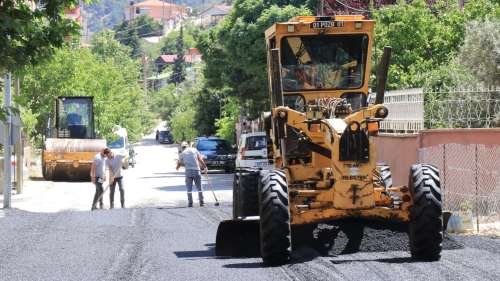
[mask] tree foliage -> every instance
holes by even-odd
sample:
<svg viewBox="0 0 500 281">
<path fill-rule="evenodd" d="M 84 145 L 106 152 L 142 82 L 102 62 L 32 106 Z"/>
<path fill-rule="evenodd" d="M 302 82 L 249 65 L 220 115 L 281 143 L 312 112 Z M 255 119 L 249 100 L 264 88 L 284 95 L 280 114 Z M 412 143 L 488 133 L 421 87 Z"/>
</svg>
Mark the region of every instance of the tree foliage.
<svg viewBox="0 0 500 281">
<path fill-rule="evenodd" d="M 266 45 L 264 35 L 265 30 L 275 22 L 284 21 L 298 15 L 308 15 L 312 13 L 305 5 L 307 1 L 275 1 L 253 0 L 235 0 L 231 13 L 216 27 L 200 35 L 197 41 L 197 45 L 203 55 L 206 66 L 204 72 L 206 82 L 204 87 L 214 93 L 219 92 L 224 92 L 231 102 L 231 106 L 224 106 L 223 117 L 217 121 L 218 134 L 234 142 L 234 122 L 238 118 L 230 114 L 236 114 L 233 108 L 240 108 L 239 113 L 253 117 L 257 116 L 260 112 L 269 108 L 268 97 L 268 88 L 266 62 Z"/>
<path fill-rule="evenodd" d="M 115 38 L 122 44 L 128 46 L 132 49 L 131 54 L 132 58 L 136 58 L 140 57 L 143 52 L 141 47 L 140 38 L 154 36 L 161 36 L 163 28 L 162 24 L 157 22 L 151 17 L 147 15 L 142 15 L 132 20 L 124 21 L 114 27 L 113 29 L 115 32 Z"/>
<path fill-rule="evenodd" d="M 175 93 L 176 89 L 176 85 L 172 84 L 168 84 L 168 85 L 155 92 L 151 93 L 152 102 L 151 103 L 151 107 L 152 111 L 156 113 L 161 120 L 165 120 L 169 123 L 175 111 L 179 104 L 179 97 Z"/>
<path fill-rule="evenodd" d="M 183 28 L 181 25 L 180 31 L 176 40 L 176 58 L 174 62 L 172 75 L 170 76 L 169 81 L 170 83 L 174 83 L 176 84 L 180 83 L 184 81 L 186 76 L 186 67 L 184 57 L 186 53 L 185 51 L 184 42 L 183 32 Z"/>
<path fill-rule="evenodd" d="M 37 7 L 32 9 L 32 2 L 21 0 L 13 0 L 9 1 L 0 1 L 0 73 L 6 70 L 13 71 L 21 69 L 27 65 L 34 65 L 49 57 L 56 49 L 64 45 L 66 37 L 72 35 L 77 35 L 79 26 L 76 22 L 65 18 L 64 11 L 66 8 L 73 7 L 80 2 L 76 0 L 69 0 L 51 1 L 45 0 L 39 1 Z"/>
<path fill-rule="evenodd" d="M 456 2 L 442 1 L 437 1 L 430 7 L 425 0 L 415 0 L 408 4 L 404 3 L 385 6 L 379 10 L 375 10 L 373 14 L 376 22 L 374 52 L 374 61 L 380 58 L 384 45 L 392 46 L 393 50 L 390 70 L 388 77 L 388 88 L 397 88 L 420 87 L 425 84 L 430 74 L 436 75 L 435 69 L 447 69 L 440 67 L 447 65 L 457 54 L 460 47 L 464 41 L 466 23 L 473 20 L 479 20 L 500 15 L 499 5 L 490 0 L 483 0 L 471 1 L 466 4 L 462 12 Z"/>
<path fill-rule="evenodd" d="M 469 23 L 466 30 L 465 41 L 459 52 L 459 60 L 465 69 L 468 69 L 484 86 L 500 87 L 500 19 L 495 21 L 488 21 L 482 22 L 474 21 Z"/>
<path fill-rule="evenodd" d="M 137 83 L 139 75 L 139 69 L 136 63 L 126 57 L 116 57 L 121 53 L 126 53 L 127 49 L 111 39 L 109 33 L 102 33 L 94 37 L 92 50 L 83 48 L 79 49 L 63 48 L 57 51 L 52 59 L 40 65 L 28 68 L 23 82 L 22 97 L 17 101 L 32 113 L 36 113 L 35 117 L 34 128 L 28 128 L 32 138 L 39 139 L 46 129 L 48 119 L 53 110 L 55 98 L 59 96 L 94 96 L 94 102 L 95 124 L 99 134 L 103 137 L 109 137 L 115 124 L 127 128 L 131 140 L 136 141 L 150 128 L 152 116 L 148 113 L 146 100 Z"/>
<path fill-rule="evenodd" d="M 160 42 L 161 48 L 160 50 L 161 54 L 172 54 L 176 53 L 177 44 L 177 40 L 180 31 L 170 31 Z M 194 27 L 194 25 L 189 25 L 185 24 L 183 27 L 183 39 L 185 51 L 190 48 L 195 47 L 196 44 L 195 37 L 198 36 L 199 30 L 198 28 Z"/>
</svg>

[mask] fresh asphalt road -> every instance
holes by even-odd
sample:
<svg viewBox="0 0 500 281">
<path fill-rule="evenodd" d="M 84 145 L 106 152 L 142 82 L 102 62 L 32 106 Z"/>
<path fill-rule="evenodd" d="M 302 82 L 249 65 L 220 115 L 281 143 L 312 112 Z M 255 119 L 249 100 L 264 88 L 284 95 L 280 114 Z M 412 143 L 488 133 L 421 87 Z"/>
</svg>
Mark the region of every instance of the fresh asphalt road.
<svg viewBox="0 0 500 281">
<path fill-rule="evenodd" d="M 89 280 L 178 280 L 183 281 L 204 280 L 426 280 L 500 280 L 500 239 L 472 236 L 453 236 L 447 239 L 441 260 L 437 262 L 414 262 L 408 257 L 406 236 L 377 231 L 367 231 L 361 252 L 352 254 L 320 256 L 312 249 L 305 247 L 294 252 L 292 263 L 279 267 L 264 267 L 259 258 L 219 258 L 214 255 L 215 233 L 219 222 L 230 217 L 232 175 L 211 173 L 210 178 L 222 203 L 216 208 L 211 193 L 205 192 L 207 205 L 203 207 L 186 208 L 186 196 L 182 171 L 178 172 L 174 169 L 177 147 L 156 145 L 152 139 L 146 139 L 137 147 L 138 161 L 136 168 L 127 170 L 125 174 L 127 209 L 89 211 L 94 188 L 88 183 L 77 183 L 36 181 L 28 183 L 24 194 L 14 196 L 12 210 L 0 210 L 0 280 Z M 109 207 L 107 193 L 104 204 Z"/>
</svg>

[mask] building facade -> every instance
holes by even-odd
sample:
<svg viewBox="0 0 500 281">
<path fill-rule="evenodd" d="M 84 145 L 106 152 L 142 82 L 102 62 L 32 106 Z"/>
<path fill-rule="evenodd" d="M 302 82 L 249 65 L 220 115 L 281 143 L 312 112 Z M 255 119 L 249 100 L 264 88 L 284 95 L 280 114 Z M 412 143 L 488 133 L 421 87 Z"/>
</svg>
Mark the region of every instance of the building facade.
<svg viewBox="0 0 500 281">
<path fill-rule="evenodd" d="M 139 3 L 135 3 L 131 1 L 125 12 L 125 18 L 129 20 L 145 14 L 151 17 L 159 22 L 163 22 L 171 20 L 179 20 L 187 16 L 187 9 L 183 6 L 178 5 L 162 1 L 154 0 L 149 0 Z"/>
</svg>

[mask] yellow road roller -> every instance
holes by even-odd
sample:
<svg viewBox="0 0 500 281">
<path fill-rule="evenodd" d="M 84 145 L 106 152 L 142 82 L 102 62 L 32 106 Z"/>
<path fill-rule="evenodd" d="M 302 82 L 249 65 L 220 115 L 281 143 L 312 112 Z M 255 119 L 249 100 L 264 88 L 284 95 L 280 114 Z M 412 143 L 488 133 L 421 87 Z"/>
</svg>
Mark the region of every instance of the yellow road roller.
<svg viewBox="0 0 500 281">
<path fill-rule="evenodd" d="M 58 97 L 56 101 L 54 113 L 49 120 L 48 128 L 44 144 L 42 158 L 42 171 L 43 177 L 47 180 L 58 180 L 81 181 L 90 179 L 90 170 L 93 159 L 96 153 L 106 147 L 106 140 L 96 138 L 94 126 L 93 97 Z"/>
</svg>

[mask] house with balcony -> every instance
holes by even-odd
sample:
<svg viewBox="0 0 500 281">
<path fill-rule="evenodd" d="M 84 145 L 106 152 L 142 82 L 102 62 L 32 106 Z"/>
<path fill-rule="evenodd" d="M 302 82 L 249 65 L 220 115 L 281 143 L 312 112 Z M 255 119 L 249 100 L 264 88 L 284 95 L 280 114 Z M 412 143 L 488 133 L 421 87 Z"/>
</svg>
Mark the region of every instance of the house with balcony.
<svg viewBox="0 0 500 281">
<path fill-rule="evenodd" d="M 131 1 L 129 6 L 125 10 L 125 16 L 126 20 L 132 20 L 141 15 L 147 15 L 151 17 L 155 20 L 163 24 L 164 28 L 164 33 L 168 33 L 170 31 L 178 28 L 183 19 L 187 17 L 188 11 L 186 7 L 164 1 L 152 0 L 147 0 L 147 1 L 135 3 L 134 1 Z"/>
<path fill-rule="evenodd" d="M 221 21 L 229 14 L 231 10 L 231 6 L 226 4 L 215 4 L 206 9 L 200 13 L 198 18 L 196 22 L 199 26 L 205 27 L 214 26 L 218 24 Z"/>
</svg>

